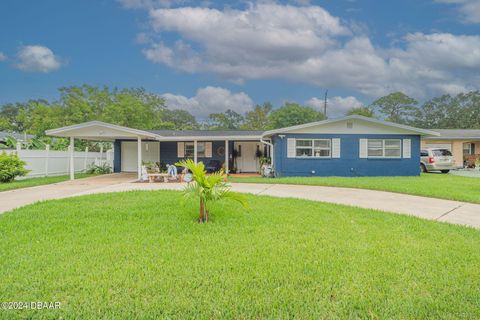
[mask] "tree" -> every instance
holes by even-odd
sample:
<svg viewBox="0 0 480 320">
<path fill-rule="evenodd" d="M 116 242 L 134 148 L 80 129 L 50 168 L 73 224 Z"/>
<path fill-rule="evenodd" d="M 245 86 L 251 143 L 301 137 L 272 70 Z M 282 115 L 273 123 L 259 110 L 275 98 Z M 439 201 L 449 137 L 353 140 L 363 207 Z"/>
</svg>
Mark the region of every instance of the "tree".
<svg viewBox="0 0 480 320">
<path fill-rule="evenodd" d="M 163 113 L 163 120 L 164 124 L 163 127 L 172 129 L 181 130 L 190 130 L 198 128 L 198 124 L 194 116 L 189 113 L 188 111 L 184 110 L 172 110 L 166 109 Z"/>
<path fill-rule="evenodd" d="M 193 160 L 190 159 L 174 164 L 186 168 L 192 173 L 194 182 L 187 185 L 183 190 L 185 199 L 198 198 L 199 202 L 199 223 L 208 222 L 212 202 L 228 199 L 236 200 L 246 207 L 246 202 L 243 196 L 230 191 L 230 186 L 225 181 L 225 177 L 223 172 L 216 172 L 207 176 L 204 164 L 200 161 L 197 165 Z"/>
<path fill-rule="evenodd" d="M 262 105 L 256 105 L 253 110 L 246 113 L 245 116 L 245 122 L 242 126 L 242 129 L 255 130 L 263 130 L 268 128 L 269 124 L 269 117 L 271 112 L 273 108 L 271 102 L 266 102 Z"/>
<path fill-rule="evenodd" d="M 461 93 L 456 96 L 446 95 L 434 98 L 424 103 L 416 112 L 412 124 L 419 127 L 428 128 L 458 128 L 463 129 L 480 128 L 480 91 L 473 91 L 468 93 Z"/>
<path fill-rule="evenodd" d="M 324 114 L 312 108 L 299 105 L 295 103 L 287 103 L 279 109 L 273 111 L 270 116 L 270 128 L 279 128 L 302 124 L 317 121 L 324 120 L 325 118 Z"/>
<path fill-rule="evenodd" d="M 362 106 L 364 107 L 362 107 L 352 108 L 346 112 L 346 115 L 359 115 L 367 117 L 375 118 L 375 112 L 371 108 Z"/>
<path fill-rule="evenodd" d="M 209 115 L 209 119 L 212 121 L 211 128 L 214 129 L 238 129 L 244 120 L 243 116 L 232 110 L 228 109 L 225 113 L 214 113 Z"/>
<path fill-rule="evenodd" d="M 372 107 L 378 109 L 381 114 L 385 116 L 387 121 L 398 123 L 408 123 L 411 119 L 416 110 L 415 106 L 419 103 L 416 100 L 400 92 L 395 92 L 383 97 L 378 99 L 372 103 Z"/>
</svg>

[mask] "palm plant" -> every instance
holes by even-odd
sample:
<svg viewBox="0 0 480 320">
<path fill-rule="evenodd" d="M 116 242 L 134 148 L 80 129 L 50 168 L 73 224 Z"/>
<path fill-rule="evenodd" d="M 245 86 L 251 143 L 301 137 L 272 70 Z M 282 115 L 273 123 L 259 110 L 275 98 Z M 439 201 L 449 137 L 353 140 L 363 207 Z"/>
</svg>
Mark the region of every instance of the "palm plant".
<svg viewBox="0 0 480 320">
<path fill-rule="evenodd" d="M 199 223 L 208 222 L 209 216 L 209 209 L 214 202 L 226 199 L 230 199 L 240 202 L 244 207 L 248 207 L 244 197 L 236 193 L 230 192 L 231 186 L 225 182 L 225 175 L 222 171 L 207 175 L 205 169 L 205 165 L 200 161 L 197 165 L 190 159 L 176 163 L 176 165 L 186 168 L 192 172 L 193 182 L 188 184 L 184 189 L 184 196 L 186 199 L 199 198 Z"/>
</svg>

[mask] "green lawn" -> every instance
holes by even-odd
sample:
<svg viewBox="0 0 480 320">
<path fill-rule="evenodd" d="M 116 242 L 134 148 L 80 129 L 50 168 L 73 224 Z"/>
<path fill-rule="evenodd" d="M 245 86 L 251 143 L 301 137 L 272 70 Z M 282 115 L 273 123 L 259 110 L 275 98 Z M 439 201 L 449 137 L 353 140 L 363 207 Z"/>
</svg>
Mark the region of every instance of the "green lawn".
<svg viewBox="0 0 480 320">
<path fill-rule="evenodd" d="M 18 180 L 8 183 L 0 183 L 0 192 L 10 190 L 16 189 L 36 186 L 56 183 L 69 180 L 69 175 L 64 175 L 60 176 L 54 176 L 34 178 L 30 178 Z M 94 174 L 77 173 L 75 176 L 76 179 L 94 176 Z"/>
<path fill-rule="evenodd" d="M 250 210 L 245 212 L 237 203 L 218 205 L 211 211 L 211 223 L 197 224 L 195 206 L 183 207 L 179 205 L 181 194 L 173 191 L 136 192 L 103 194 L 38 203 L 0 215 L 0 301 L 61 301 L 61 310 L 0 310 L 0 318 L 133 319 L 157 318 L 240 319 L 280 318 L 317 319 L 361 318 L 382 319 L 480 319 L 480 232 L 473 229 L 358 208 L 300 200 L 249 196 Z"/>
<path fill-rule="evenodd" d="M 476 178 L 441 174 L 427 173 L 417 177 L 295 177 L 273 178 L 251 177 L 229 177 L 229 182 L 258 183 L 283 184 L 318 185 L 325 186 L 345 187 L 378 190 L 395 192 L 416 195 L 438 198 L 476 203 L 480 203 L 480 179 Z"/>
</svg>

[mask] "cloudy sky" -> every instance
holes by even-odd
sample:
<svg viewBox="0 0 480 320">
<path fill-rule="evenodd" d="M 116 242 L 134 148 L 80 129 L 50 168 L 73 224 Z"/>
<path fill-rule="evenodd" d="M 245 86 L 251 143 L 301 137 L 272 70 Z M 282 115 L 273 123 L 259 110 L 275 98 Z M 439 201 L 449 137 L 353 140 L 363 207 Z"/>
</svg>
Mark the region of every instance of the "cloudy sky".
<svg viewBox="0 0 480 320">
<path fill-rule="evenodd" d="M 43 1 L 3 0 L 0 5 L 0 104 L 34 98 L 58 98 L 57 87 L 88 84 L 124 87 L 144 87 L 149 91 L 163 95 L 171 108 L 182 108 L 201 118 L 212 112 L 221 112 L 229 108 L 239 112 L 249 111 L 255 104 L 270 100 L 276 107 L 287 101 L 293 101 L 321 109 L 325 90 L 329 90 L 329 117 L 342 115 L 347 109 L 369 103 L 377 97 L 400 90 L 422 101 L 437 95 L 478 89 L 480 85 L 480 0 L 405 0 L 399 1 L 363 0 L 218 1 L 168 0 L 84 0 L 80 1 L 48 0 Z"/>
</svg>

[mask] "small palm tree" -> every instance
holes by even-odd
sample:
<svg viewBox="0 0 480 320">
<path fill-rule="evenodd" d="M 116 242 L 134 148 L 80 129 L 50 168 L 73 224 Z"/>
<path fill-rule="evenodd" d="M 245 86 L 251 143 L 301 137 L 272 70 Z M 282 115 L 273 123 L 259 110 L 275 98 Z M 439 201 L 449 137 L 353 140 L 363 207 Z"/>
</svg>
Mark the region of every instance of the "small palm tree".
<svg viewBox="0 0 480 320">
<path fill-rule="evenodd" d="M 190 159 L 176 163 L 176 165 L 186 168 L 192 172 L 193 182 L 187 185 L 184 189 L 184 197 L 190 199 L 194 197 L 198 197 L 200 202 L 199 211 L 199 223 L 208 222 L 210 205 L 214 202 L 225 199 L 230 199 L 235 200 L 242 204 L 245 208 L 247 204 L 243 196 L 230 191 L 231 187 L 225 181 L 225 176 L 222 170 L 209 175 L 206 174 L 204 163 L 200 162 L 196 164 Z"/>
</svg>

